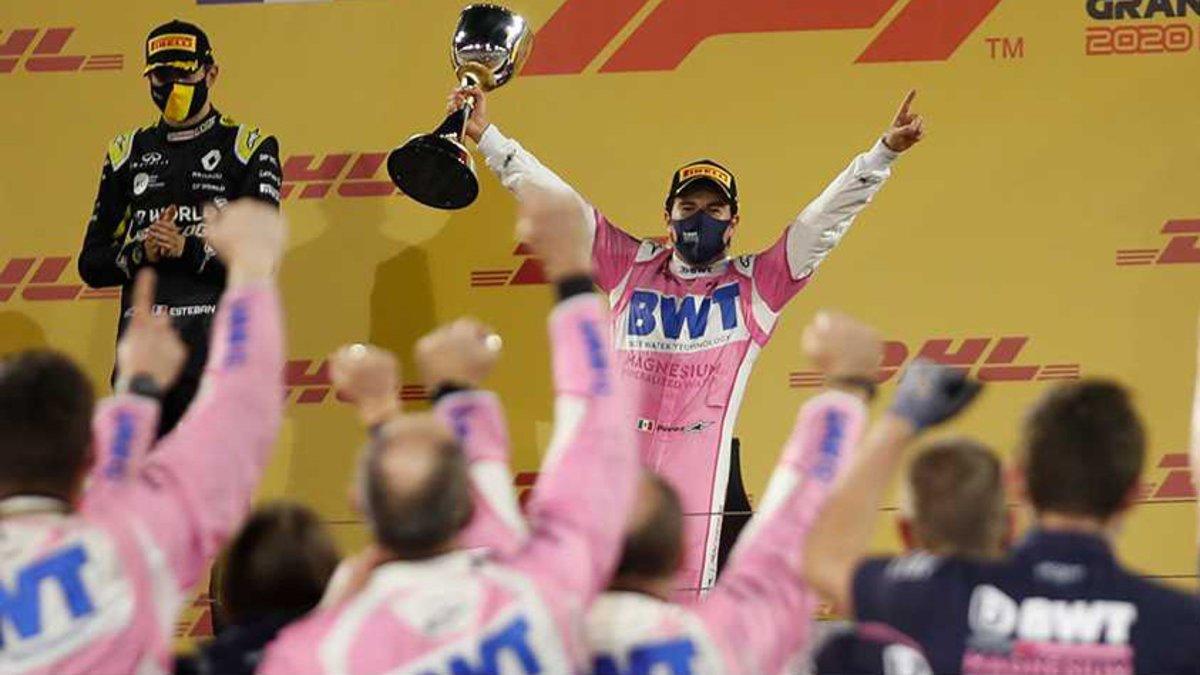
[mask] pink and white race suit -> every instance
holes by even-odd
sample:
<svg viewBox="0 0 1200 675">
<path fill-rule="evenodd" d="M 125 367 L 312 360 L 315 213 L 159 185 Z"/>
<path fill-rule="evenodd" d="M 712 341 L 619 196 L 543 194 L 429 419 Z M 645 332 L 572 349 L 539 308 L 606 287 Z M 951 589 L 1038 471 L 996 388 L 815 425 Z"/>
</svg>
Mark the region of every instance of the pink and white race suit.
<svg viewBox="0 0 1200 675">
<path fill-rule="evenodd" d="M 549 319 L 556 390 L 556 429 L 528 509 L 529 537 L 484 553 L 462 550 L 419 562 L 393 561 L 375 569 L 362 591 L 285 629 L 269 649 L 260 673 L 376 672 L 427 674 L 490 673 L 571 673 L 585 668 L 587 651 L 581 640 L 584 612 L 608 581 L 619 557 L 623 530 L 633 502 L 638 466 L 633 430 L 620 423 L 629 404 L 612 355 L 602 298 L 589 294 L 561 302 Z M 465 421 L 468 413 L 446 412 L 466 445 L 475 427 Z M 446 405 L 471 407 L 471 395 L 463 395 Z M 489 425 L 480 432 L 496 433 L 498 425 Z M 476 546 L 487 538 L 462 543 Z M 471 470 L 481 465 L 477 454 Z"/>
<path fill-rule="evenodd" d="M 598 286 L 608 294 L 612 311 L 614 340 L 624 376 L 640 389 L 638 407 L 624 422 L 638 430 L 642 461 L 669 481 L 680 494 L 685 512 L 686 554 L 679 588 L 687 592 L 710 588 L 715 579 L 722 515 L 729 478 L 734 424 L 754 361 L 774 330 L 782 307 L 810 281 L 811 275 L 886 181 L 896 155 L 880 141 L 859 156 L 793 221 L 775 244 L 761 253 L 725 259 L 703 268 L 688 267 L 669 247 L 629 235 L 580 198 L 588 222 L 592 224 L 593 256 Z M 517 143 L 489 126 L 478 147 L 503 184 L 519 196 L 524 183 L 568 191 L 572 188 Z"/>
<path fill-rule="evenodd" d="M 283 365 L 282 325 L 277 293 L 266 287 L 227 290 L 217 314 L 209 360 L 199 394 L 179 425 L 146 456 L 156 432 L 158 407 L 154 401 L 131 395 L 116 396 L 99 404 L 94 423 L 98 463 L 79 512 L 71 513 L 63 503 L 41 497 L 14 497 L 0 502 L 0 672 L 89 673 L 168 673 L 175 620 L 189 590 L 206 570 L 214 555 L 244 518 L 275 441 L 283 414 L 278 379 Z"/>
</svg>

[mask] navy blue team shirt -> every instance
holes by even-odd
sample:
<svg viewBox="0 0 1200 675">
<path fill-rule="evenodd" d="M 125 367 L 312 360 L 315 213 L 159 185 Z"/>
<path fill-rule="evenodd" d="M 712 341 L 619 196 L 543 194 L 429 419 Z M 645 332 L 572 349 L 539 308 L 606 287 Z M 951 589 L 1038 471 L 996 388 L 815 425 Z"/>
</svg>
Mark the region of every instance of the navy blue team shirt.
<svg viewBox="0 0 1200 675">
<path fill-rule="evenodd" d="M 858 566 L 853 583 L 853 601 L 857 620 L 888 623 L 920 643 L 935 673 L 1072 673 L 1103 675 L 1123 673 L 1200 673 L 1200 600 L 1132 575 L 1118 564 L 1106 540 L 1091 535 L 1035 530 L 1016 546 L 1007 561 L 987 562 L 917 553 L 903 557 L 872 559 Z"/>
</svg>

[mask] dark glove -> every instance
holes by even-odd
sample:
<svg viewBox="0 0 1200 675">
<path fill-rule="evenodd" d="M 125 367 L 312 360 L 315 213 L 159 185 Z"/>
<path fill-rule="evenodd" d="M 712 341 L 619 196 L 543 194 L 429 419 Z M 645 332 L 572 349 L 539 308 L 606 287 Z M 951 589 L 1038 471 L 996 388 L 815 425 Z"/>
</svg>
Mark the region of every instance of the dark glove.
<svg viewBox="0 0 1200 675">
<path fill-rule="evenodd" d="M 965 409 L 983 387 L 978 381 L 969 379 L 963 370 L 946 367 L 924 359 L 918 359 L 907 368 L 889 411 L 911 422 L 918 431 L 947 421 Z"/>
</svg>

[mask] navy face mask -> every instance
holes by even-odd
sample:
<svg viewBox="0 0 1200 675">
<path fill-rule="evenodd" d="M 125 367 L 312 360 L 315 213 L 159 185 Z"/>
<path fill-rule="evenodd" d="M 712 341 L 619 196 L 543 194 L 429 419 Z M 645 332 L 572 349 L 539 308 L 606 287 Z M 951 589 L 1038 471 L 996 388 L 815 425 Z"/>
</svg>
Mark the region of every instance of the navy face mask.
<svg viewBox="0 0 1200 675">
<path fill-rule="evenodd" d="M 699 266 L 713 262 L 723 255 L 726 248 L 724 236 L 731 225 L 731 221 L 716 219 L 702 210 L 684 219 L 671 221 L 675 234 L 675 247 L 680 256 L 691 265 Z"/>
</svg>

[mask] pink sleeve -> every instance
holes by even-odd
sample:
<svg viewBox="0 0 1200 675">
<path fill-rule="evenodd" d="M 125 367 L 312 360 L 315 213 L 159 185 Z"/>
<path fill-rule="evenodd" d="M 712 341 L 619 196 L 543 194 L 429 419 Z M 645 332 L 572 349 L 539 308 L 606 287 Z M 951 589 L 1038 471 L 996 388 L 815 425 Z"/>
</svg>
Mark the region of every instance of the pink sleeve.
<svg viewBox="0 0 1200 675">
<path fill-rule="evenodd" d="M 621 282 L 634 264 L 641 241 L 617 227 L 597 211 L 593 209 L 595 224 L 592 258 L 595 271 L 595 279 L 598 286 L 607 293 L 611 293 Z"/>
<path fill-rule="evenodd" d="M 501 402 L 494 393 L 485 391 L 465 391 L 451 394 L 439 400 L 435 407 L 435 414 L 452 429 L 462 446 L 471 472 L 474 511 L 471 522 L 460 536 L 459 543 L 464 548 L 485 548 L 500 552 L 512 551 L 524 541 L 528 532 L 513 490 L 511 473 L 509 467 L 510 443 Z"/>
<path fill-rule="evenodd" d="M 811 274 L 798 278 L 793 277 L 788 264 L 788 247 L 789 229 L 769 248 L 753 257 L 753 268 L 752 272 L 753 290 L 756 300 L 761 299 L 770 310 L 777 313 L 811 280 Z"/>
<path fill-rule="evenodd" d="M 528 505 L 531 538 L 523 549 L 511 558 L 513 565 L 556 586 L 573 601 L 587 604 L 606 585 L 619 557 L 625 524 L 631 509 L 639 474 L 634 428 L 627 410 L 632 398 L 625 392 L 614 357 L 603 299 L 590 293 L 561 302 L 551 315 L 550 327 L 556 397 L 554 434 Z"/>
<path fill-rule="evenodd" d="M 804 541 L 849 450 L 857 444 L 866 422 L 866 407 L 860 399 L 842 392 L 829 391 L 810 400 L 801 409 L 794 428 L 760 506 L 735 549 L 729 565 L 708 597 L 695 611 L 722 647 L 740 654 L 756 654 L 760 672 L 779 672 L 808 638 L 801 630 L 780 630 L 781 626 L 806 626 L 815 600 L 802 582 L 801 565 Z"/>
<path fill-rule="evenodd" d="M 224 294 L 215 321 L 208 364 L 196 398 L 177 427 L 161 441 L 139 471 L 123 485 L 113 487 L 103 495 L 104 509 L 118 511 L 142 526 L 144 532 L 165 555 L 180 587 L 191 587 L 246 514 L 277 437 L 282 417 L 283 400 L 280 392 L 284 353 L 279 295 L 273 287 L 234 288 Z"/>
<path fill-rule="evenodd" d="M 102 499 L 104 492 L 127 481 L 143 462 L 155 440 L 159 418 L 159 405 L 157 401 L 145 397 L 129 394 L 112 396 L 102 401 L 95 411 L 92 422 L 93 435 L 94 461 L 80 510 L 87 511 L 92 500 Z"/>
</svg>

